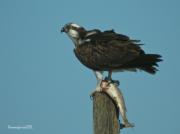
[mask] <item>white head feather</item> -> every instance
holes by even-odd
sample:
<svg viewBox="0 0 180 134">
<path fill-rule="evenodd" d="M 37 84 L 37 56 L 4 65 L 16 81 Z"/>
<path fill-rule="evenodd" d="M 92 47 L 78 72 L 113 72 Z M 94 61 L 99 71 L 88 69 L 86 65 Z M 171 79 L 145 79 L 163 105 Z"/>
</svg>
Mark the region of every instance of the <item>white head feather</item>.
<svg viewBox="0 0 180 134">
<path fill-rule="evenodd" d="M 65 25 L 65 28 L 68 28 L 68 30 L 66 30 L 66 34 L 70 37 L 73 42 L 74 42 L 75 46 L 82 44 L 84 42 L 80 39 L 80 35 L 78 29 L 81 28 L 83 28 L 77 24 L 73 23 L 69 23 Z"/>
<path fill-rule="evenodd" d="M 77 28 L 78 28 L 82 27 L 78 25 L 79 24 L 71 23 L 70 25 Z"/>
<path fill-rule="evenodd" d="M 79 33 L 75 30 L 71 29 L 68 31 L 68 35 L 73 38 L 79 38 Z"/>
</svg>

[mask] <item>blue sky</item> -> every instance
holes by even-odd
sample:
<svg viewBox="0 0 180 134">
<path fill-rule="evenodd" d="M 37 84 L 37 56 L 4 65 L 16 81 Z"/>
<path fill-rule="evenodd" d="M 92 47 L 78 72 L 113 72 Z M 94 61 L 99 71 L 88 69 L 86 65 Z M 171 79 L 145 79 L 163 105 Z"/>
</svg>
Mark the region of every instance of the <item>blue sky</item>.
<svg viewBox="0 0 180 134">
<path fill-rule="evenodd" d="M 117 32 L 125 34 L 135 39 L 140 39 L 144 44 L 143 49 L 148 53 L 157 53 L 162 55 L 164 60 L 160 65 L 159 72 L 155 75 L 150 75 L 144 72 L 132 73 L 128 72 L 118 73 L 113 75 L 113 79 L 119 79 L 121 83 L 120 87 L 124 94 L 128 111 L 129 120 L 137 126 L 133 129 L 126 129 L 122 130 L 121 134 L 144 134 L 161 133 L 165 134 L 174 133 L 180 133 L 179 125 L 180 115 L 179 117 L 180 110 L 179 103 L 180 85 L 179 71 L 180 65 L 178 53 L 180 48 L 180 30 L 179 26 L 180 22 L 179 9 L 180 2 L 177 0 L 117 0 L 106 1 L 100 0 L 88 0 L 90 1 L 80 0 L 73 1 L 67 0 L 0 0 L 0 77 L 0 133 L 5 134 L 12 134 L 26 133 L 39 134 L 50 134 L 48 133 L 58 134 L 81 133 L 92 134 L 92 102 L 89 97 L 95 86 L 96 80 L 92 72 L 81 64 L 76 58 L 73 53 L 73 44 L 65 35 L 60 33 L 60 28 L 66 23 L 71 22 L 75 22 L 89 29 L 98 28 L 102 30 L 113 29 Z M 23 125 L 25 124 L 31 124 L 34 129 L 28 130 L 11 130 L 6 127 L 9 125 Z"/>
</svg>

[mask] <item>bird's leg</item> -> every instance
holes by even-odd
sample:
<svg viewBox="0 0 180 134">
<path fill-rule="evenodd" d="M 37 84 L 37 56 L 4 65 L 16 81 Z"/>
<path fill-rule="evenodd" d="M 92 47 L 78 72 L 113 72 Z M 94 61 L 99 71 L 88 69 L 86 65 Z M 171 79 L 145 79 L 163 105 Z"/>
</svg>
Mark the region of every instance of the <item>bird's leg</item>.
<svg viewBox="0 0 180 134">
<path fill-rule="evenodd" d="M 95 75 L 97 79 L 97 85 L 95 91 L 100 92 L 101 91 L 101 87 L 100 86 L 103 79 L 103 72 L 101 71 L 94 71 Z"/>
<path fill-rule="evenodd" d="M 112 74 L 112 71 L 110 71 L 112 70 L 108 71 L 108 77 L 105 78 L 105 80 L 110 81 L 112 83 L 113 83 L 117 85 L 119 85 L 119 81 L 117 80 L 112 80 L 112 76 L 111 78 Z"/>
<path fill-rule="evenodd" d="M 112 74 L 112 71 L 108 71 L 108 80 L 112 81 L 112 76 L 111 78 Z"/>
<path fill-rule="evenodd" d="M 93 96 L 95 92 L 101 92 L 101 83 L 103 79 L 103 71 L 93 71 L 97 79 L 97 85 L 95 91 L 92 92 L 90 96 L 92 97 Z"/>
</svg>

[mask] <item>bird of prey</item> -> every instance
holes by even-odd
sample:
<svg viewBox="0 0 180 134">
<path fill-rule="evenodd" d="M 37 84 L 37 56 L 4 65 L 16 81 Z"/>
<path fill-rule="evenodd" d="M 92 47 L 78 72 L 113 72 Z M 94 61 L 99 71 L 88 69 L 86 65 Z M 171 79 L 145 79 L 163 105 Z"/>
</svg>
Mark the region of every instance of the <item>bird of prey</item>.
<svg viewBox="0 0 180 134">
<path fill-rule="evenodd" d="M 88 68 L 93 70 L 96 76 L 98 82 L 96 90 L 99 91 L 101 90 L 100 86 L 101 82 L 104 78 L 103 77 L 103 73 L 104 71 L 108 71 L 108 75 L 105 79 L 109 81 L 118 83 L 118 82 L 111 79 L 112 72 L 129 71 L 133 71 L 142 70 L 146 72 L 151 74 L 155 74 L 157 70 L 158 64 L 156 63 L 162 61 L 161 56 L 162 55 L 156 54 L 146 54 L 142 48 L 141 49 L 141 45 L 140 40 L 136 40 L 132 39 L 125 35 L 117 33 L 113 30 L 102 31 L 98 29 L 88 30 L 85 29 L 85 28 L 74 23 L 67 23 L 61 30 L 61 32 L 65 32 L 73 42 L 75 46 L 74 51 L 75 54 L 79 61 Z"/>
</svg>

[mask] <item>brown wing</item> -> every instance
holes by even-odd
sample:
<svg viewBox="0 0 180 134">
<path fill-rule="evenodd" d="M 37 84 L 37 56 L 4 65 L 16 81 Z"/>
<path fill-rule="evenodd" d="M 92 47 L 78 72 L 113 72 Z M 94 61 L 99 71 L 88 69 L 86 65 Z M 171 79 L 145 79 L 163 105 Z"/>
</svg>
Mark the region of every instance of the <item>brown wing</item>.
<svg viewBox="0 0 180 134">
<path fill-rule="evenodd" d="M 87 38 L 91 41 L 88 41 L 81 45 L 76 48 L 74 52 L 77 57 L 81 62 L 82 63 L 88 67 L 95 70 L 112 70 L 122 68 L 120 67 L 139 56 L 139 55 L 144 53 L 139 46 L 129 39 L 129 37 L 123 35 L 117 34 L 112 31 L 106 31 L 96 35 L 93 35 L 90 37 Z"/>
</svg>

